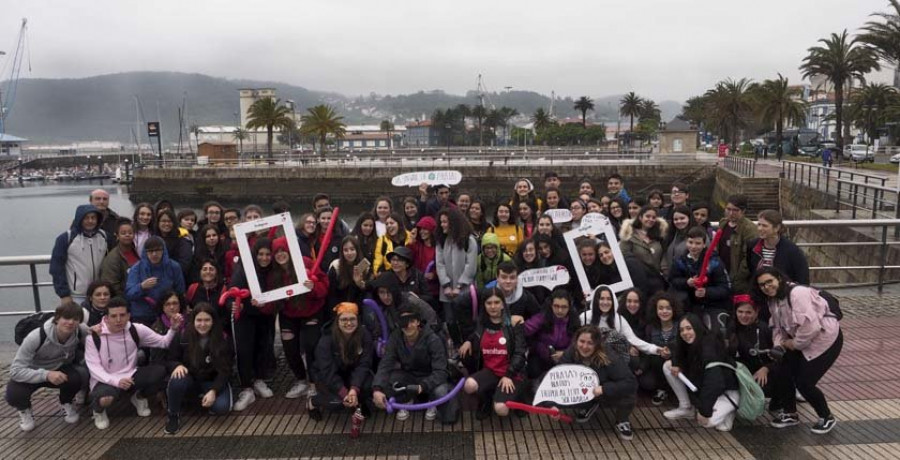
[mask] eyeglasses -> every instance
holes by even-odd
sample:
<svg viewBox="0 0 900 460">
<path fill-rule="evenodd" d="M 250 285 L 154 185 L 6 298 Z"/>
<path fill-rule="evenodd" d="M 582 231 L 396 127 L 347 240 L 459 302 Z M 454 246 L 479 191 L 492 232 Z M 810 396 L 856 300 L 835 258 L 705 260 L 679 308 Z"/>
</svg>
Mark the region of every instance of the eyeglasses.
<svg viewBox="0 0 900 460">
<path fill-rule="evenodd" d="M 239 217 L 235 216 L 226 216 L 225 219 L 227 221 L 234 221 L 239 220 Z"/>
<path fill-rule="evenodd" d="M 763 288 L 770 286 L 776 282 L 775 278 L 771 278 L 764 281 L 758 282 L 758 287 Z"/>
</svg>

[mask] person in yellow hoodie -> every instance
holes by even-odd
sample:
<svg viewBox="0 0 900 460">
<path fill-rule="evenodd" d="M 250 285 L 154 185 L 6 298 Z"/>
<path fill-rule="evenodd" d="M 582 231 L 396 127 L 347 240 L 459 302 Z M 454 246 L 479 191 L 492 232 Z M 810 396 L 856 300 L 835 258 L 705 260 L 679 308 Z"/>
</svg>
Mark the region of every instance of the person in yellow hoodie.
<svg viewBox="0 0 900 460">
<path fill-rule="evenodd" d="M 515 254 L 519 245 L 524 239 L 523 231 L 521 227 L 517 225 L 512 215 L 511 207 L 508 204 L 500 203 L 497 208 L 494 217 L 494 226 L 491 232 L 497 236 L 499 240 L 500 248 L 508 255 Z"/>
<path fill-rule="evenodd" d="M 397 213 L 392 213 L 385 219 L 386 232 L 376 239 L 374 260 L 372 268 L 375 275 L 377 275 L 384 271 L 389 271 L 391 268 L 390 262 L 386 256 L 396 248 L 406 245 L 410 238 L 410 233 L 403 228 L 402 217 Z"/>
<path fill-rule="evenodd" d="M 486 284 L 496 280 L 498 271 L 498 266 L 503 262 L 512 260 L 510 256 L 500 250 L 500 242 L 498 236 L 493 233 L 488 233 L 482 236 L 482 252 L 477 257 L 476 285 L 479 289 L 483 289 Z"/>
</svg>

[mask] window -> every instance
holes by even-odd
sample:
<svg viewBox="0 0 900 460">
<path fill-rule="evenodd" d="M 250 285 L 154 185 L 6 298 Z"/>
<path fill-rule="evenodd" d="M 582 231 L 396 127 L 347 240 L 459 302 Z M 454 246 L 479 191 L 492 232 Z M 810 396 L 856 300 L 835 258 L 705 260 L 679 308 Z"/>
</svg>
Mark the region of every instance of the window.
<svg viewBox="0 0 900 460">
<path fill-rule="evenodd" d="M 673 152 L 675 153 L 679 153 L 683 152 L 683 140 L 679 138 L 673 140 Z"/>
</svg>

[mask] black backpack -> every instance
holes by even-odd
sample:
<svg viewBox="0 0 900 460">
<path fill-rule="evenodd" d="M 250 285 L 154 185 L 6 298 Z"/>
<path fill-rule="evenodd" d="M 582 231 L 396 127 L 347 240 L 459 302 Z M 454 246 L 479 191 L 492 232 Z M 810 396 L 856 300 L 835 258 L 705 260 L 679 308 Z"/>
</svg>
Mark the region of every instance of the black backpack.
<svg viewBox="0 0 900 460">
<path fill-rule="evenodd" d="M 139 349 L 140 347 L 140 338 L 134 323 L 130 323 L 129 332 L 133 340 Z M 100 335 L 96 333 L 92 329 L 91 333 L 93 342 L 99 354 L 101 347 L 101 339 Z"/>
<path fill-rule="evenodd" d="M 841 309 L 839 300 L 831 293 L 825 290 L 816 289 L 811 287 L 813 289 L 827 302 L 830 315 L 826 313 L 826 316 L 831 316 L 835 318 L 839 321 L 844 317 Z M 788 305 L 792 308 L 790 297 L 790 291 L 796 284 L 791 284 L 787 294 Z"/>
<path fill-rule="evenodd" d="M 27 316 L 16 323 L 14 333 L 14 340 L 17 345 L 21 345 L 24 340 L 33 330 L 38 329 L 40 338 L 37 350 L 43 345 L 47 338 L 46 332 L 43 327 L 46 322 L 55 316 L 55 312 L 38 312 Z M 75 330 L 80 341 L 80 328 Z"/>
</svg>

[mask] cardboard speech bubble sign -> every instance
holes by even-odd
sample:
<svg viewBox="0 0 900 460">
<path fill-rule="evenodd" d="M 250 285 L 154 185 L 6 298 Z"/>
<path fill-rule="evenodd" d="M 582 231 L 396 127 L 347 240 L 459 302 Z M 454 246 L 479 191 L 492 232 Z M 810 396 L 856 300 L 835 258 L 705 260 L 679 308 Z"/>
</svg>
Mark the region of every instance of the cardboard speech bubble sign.
<svg viewBox="0 0 900 460">
<path fill-rule="evenodd" d="M 460 183 L 462 179 L 462 174 L 458 171 L 446 170 L 444 171 L 423 171 L 401 174 L 393 177 L 391 182 L 393 186 L 400 187 L 417 187 L 424 182 L 431 186 L 438 185 L 456 185 Z"/>
<path fill-rule="evenodd" d="M 308 279 L 290 213 L 281 213 L 264 218 L 238 224 L 233 227 L 243 267 L 252 297 L 259 302 L 270 302 L 310 292 L 303 283 Z M 255 268 L 251 250 L 246 234 L 266 230 L 273 227 L 282 227 L 288 246 L 291 258 L 291 262 L 297 280 L 296 284 L 262 292 Z M 272 263 L 275 263 L 273 255 Z"/>
<path fill-rule="evenodd" d="M 567 406 L 581 404 L 595 399 L 593 388 L 599 385 L 599 377 L 593 369 L 583 365 L 564 364 L 555 366 L 549 370 L 541 382 L 535 394 L 533 405 L 547 402 L 557 405 Z"/>
<path fill-rule="evenodd" d="M 572 215 L 570 210 L 562 208 L 557 209 L 549 209 L 544 212 L 544 215 L 548 215 L 552 220 L 554 224 L 570 222 L 572 219 Z"/>
<path fill-rule="evenodd" d="M 569 283 L 570 279 L 568 270 L 562 264 L 546 267 L 526 270 L 518 275 L 519 280 L 525 288 L 541 286 L 551 290 L 555 287 Z"/>
</svg>

